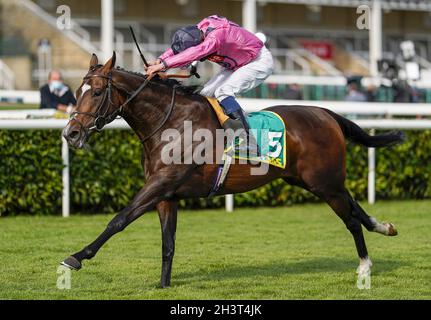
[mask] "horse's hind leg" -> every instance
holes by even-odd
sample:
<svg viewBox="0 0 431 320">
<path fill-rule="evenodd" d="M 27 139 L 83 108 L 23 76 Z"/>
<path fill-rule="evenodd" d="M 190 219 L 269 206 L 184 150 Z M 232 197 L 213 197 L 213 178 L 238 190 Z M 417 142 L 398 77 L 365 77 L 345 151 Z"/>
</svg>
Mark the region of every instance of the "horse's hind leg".
<svg viewBox="0 0 431 320">
<path fill-rule="evenodd" d="M 368 223 L 365 216 L 359 215 L 353 208 L 353 200 L 347 190 L 342 185 L 342 178 L 339 179 L 338 183 L 331 183 L 323 182 L 322 183 L 320 175 L 312 174 L 308 175 L 304 175 L 305 179 L 283 178 L 287 183 L 299 186 L 311 192 L 323 200 L 325 200 L 334 211 L 342 220 L 352 235 L 353 236 L 360 261 L 358 272 L 364 274 L 370 272 L 370 268 L 372 265 L 371 260 L 369 259 L 361 224 L 365 223 L 371 228 L 371 219 Z"/>
<path fill-rule="evenodd" d="M 397 231 L 395 227 L 392 223 L 388 223 L 384 222 L 380 223 L 373 217 L 368 216 L 356 200 L 355 200 L 349 195 L 349 200 L 351 204 L 352 208 L 356 215 L 360 217 L 361 222 L 367 230 L 371 232 L 376 232 L 388 236 L 397 236 Z"/>
<path fill-rule="evenodd" d="M 353 236 L 360 262 L 357 272 L 361 275 L 365 275 L 370 274 L 372 263 L 368 256 L 368 252 L 366 246 L 361 224 L 365 222 L 370 228 L 370 223 L 366 222 L 366 218 L 360 215 L 353 208 L 348 191 L 343 188 L 341 190 L 333 192 L 326 192 L 320 196 L 325 200 L 334 211 L 342 220 L 352 235 Z"/>
<path fill-rule="evenodd" d="M 174 255 L 175 247 L 175 237 L 177 222 L 177 202 L 173 201 L 161 201 L 157 206 L 158 211 L 161 225 L 162 237 L 162 264 L 161 283 L 161 287 L 164 288 L 170 286 L 171 277 L 172 263 Z"/>
</svg>

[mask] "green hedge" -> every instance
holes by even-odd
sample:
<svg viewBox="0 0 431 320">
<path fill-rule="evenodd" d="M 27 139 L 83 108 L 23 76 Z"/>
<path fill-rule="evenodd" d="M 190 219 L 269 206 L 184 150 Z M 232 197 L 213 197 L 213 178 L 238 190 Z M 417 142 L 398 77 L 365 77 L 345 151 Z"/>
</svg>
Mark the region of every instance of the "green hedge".
<svg viewBox="0 0 431 320">
<path fill-rule="evenodd" d="M 61 173 L 62 165 L 60 132 L 55 130 L 37 131 L 10 131 L 0 130 L 0 215 L 37 214 L 59 214 L 61 209 Z M 125 207 L 134 194 L 145 184 L 140 162 L 141 156 L 141 146 L 131 131 L 109 130 L 92 137 L 88 148 L 84 150 L 71 150 L 71 180 L 72 210 L 76 212 L 99 213 L 117 211 Z M 381 149 L 377 151 L 376 187 L 378 199 L 431 198 L 431 130 L 417 132 L 408 132 L 408 139 L 406 143 L 395 148 Z M 275 206 L 318 200 L 304 190 L 288 185 L 280 179 L 259 189 L 235 196 L 236 206 L 256 206 L 260 205 Z M 365 199 L 367 189 L 367 148 L 349 144 L 347 164 L 348 176 L 347 186 L 357 199 Z M 201 199 L 182 201 L 181 206 L 191 208 L 221 207 L 224 203 L 223 198 L 218 197 L 210 199 Z"/>
</svg>

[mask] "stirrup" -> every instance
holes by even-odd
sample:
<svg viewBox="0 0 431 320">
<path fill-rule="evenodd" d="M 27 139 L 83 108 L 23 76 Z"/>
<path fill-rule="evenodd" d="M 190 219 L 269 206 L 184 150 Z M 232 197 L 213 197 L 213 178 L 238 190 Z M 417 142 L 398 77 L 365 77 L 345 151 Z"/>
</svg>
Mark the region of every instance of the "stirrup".
<svg viewBox="0 0 431 320">
<path fill-rule="evenodd" d="M 246 140 L 242 138 L 239 138 L 238 143 L 235 144 L 234 149 L 235 153 L 240 155 L 244 155 L 244 154 L 249 157 L 260 157 L 260 153 L 259 148 L 254 138 L 254 137 L 251 139 L 247 139 L 247 143 L 246 145 Z M 250 137 L 250 135 L 247 136 Z"/>
</svg>

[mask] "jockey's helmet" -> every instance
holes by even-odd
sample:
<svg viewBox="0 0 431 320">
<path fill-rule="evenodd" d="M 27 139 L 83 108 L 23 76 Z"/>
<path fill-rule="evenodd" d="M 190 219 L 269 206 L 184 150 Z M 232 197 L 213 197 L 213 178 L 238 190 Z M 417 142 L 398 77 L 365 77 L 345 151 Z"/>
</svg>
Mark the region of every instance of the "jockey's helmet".
<svg viewBox="0 0 431 320">
<path fill-rule="evenodd" d="M 193 25 L 194 26 L 187 26 L 177 30 L 173 36 L 172 41 L 171 47 L 174 53 L 177 54 L 189 48 L 197 45 L 202 42 L 204 37 L 202 31 L 198 27 Z"/>
</svg>

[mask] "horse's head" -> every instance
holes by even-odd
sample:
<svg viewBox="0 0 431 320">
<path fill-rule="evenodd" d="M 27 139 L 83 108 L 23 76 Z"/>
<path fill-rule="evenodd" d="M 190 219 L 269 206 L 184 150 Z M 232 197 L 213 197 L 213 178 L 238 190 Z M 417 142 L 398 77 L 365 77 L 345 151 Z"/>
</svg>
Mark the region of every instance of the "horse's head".
<svg viewBox="0 0 431 320">
<path fill-rule="evenodd" d="M 77 102 L 76 110 L 71 115 L 69 122 L 63 131 L 63 135 L 70 145 L 81 149 L 93 131 L 99 131 L 107 124 L 113 121 L 122 111 L 121 97 L 112 80 L 112 71 L 115 65 L 116 56 L 114 52 L 112 57 L 103 65 L 99 65 L 97 56 L 93 53 L 90 63 L 89 70 L 82 83 L 76 92 Z"/>
</svg>

